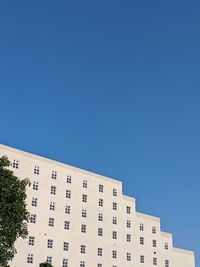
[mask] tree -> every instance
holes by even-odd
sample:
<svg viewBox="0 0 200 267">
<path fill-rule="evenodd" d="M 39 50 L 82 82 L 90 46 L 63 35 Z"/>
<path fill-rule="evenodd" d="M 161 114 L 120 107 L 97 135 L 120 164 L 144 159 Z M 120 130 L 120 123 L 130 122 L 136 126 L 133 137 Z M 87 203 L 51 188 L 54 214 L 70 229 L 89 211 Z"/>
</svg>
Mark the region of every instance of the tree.
<svg viewBox="0 0 200 267">
<path fill-rule="evenodd" d="M 9 266 L 8 263 L 14 256 L 17 251 L 14 245 L 15 241 L 20 237 L 25 238 L 27 237 L 28 233 L 27 223 L 29 218 L 29 214 L 26 208 L 26 187 L 31 184 L 28 179 L 21 180 L 17 177 L 14 174 L 9 168 L 11 164 L 7 157 L 4 156 L 0 158 L 0 266 L 5 267 Z"/>
<path fill-rule="evenodd" d="M 39 267 L 53 267 L 52 264 L 48 263 L 44 262 L 46 263 L 40 263 Z"/>
</svg>

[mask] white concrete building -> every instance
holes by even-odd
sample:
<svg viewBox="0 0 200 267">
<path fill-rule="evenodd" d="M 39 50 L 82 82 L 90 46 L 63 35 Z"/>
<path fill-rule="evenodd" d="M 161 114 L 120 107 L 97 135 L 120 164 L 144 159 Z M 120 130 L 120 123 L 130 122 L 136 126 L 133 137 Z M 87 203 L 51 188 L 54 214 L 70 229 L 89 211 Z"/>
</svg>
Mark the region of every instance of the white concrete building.
<svg viewBox="0 0 200 267">
<path fill-rule="evenodd" d="M 4 145 L 0 145 L 0 157 L 6 155 L 12 163 L 12 167 L 14 172 L 20 179 L 29 178 L 31 182 L 31 186 L 27 192 L 27 203 L 31 216 L 29 224 L 29 237 L 25 240 L 19 239 L 16 244 L 18 252 L 11 263 L 11 267 L 38 267 L 40 263 L 46 261 L 51 263 L 55 267 L 152 267 L 156 266 L 161 267 L 195 267 L 194 252 L 173 248 L 172 235 L 161 231 L 159 218 L 137 212 L 135 208 L 135 199 L 131 197 L 123 195 L 122 190 L 122 182 L 45 158 L 21 151 Z"/>
</svg>

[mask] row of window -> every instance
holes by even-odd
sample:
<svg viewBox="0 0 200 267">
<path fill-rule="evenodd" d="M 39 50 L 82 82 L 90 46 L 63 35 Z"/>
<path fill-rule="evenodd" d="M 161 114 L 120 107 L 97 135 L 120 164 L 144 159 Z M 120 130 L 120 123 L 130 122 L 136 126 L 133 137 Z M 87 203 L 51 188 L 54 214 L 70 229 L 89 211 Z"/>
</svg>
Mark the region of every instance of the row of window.
<svg viewBox="0 0 200 267">
<path fill-rule="evenodd" d="M 82 194 L 82 202 L 87 203 L 88 199 L 88 195 L 84 194 Z M 32 206 L 37 206 L 38 202 L 38 198 L 32 198 Z M 99 198 L 98 202 L 98 206 L 101 207 L 103 207 L 104 204 L 104 200 L 100 198 Z M 51 191 L 49 192 L 53 195 L 57 194 L 56 193 L 56 188 L 55 186 L 51 186 Z M 71 198 L 71 192 L 70 190 L 66 190 L 66 198 Z M 115 202 L 114 201 L 112 205 L 113 210 L 117 210 L 117 203 Z M 132 207 L 128 206 L 126 208 L 126 213 L 129 214 L 131 213 L 131 208 Z"/>
<path fill-rule="evenodd" d="M 15 159 L 14 158 L 12 165 L 13 168 L 18 169 L 19 167 L 19 161 Z M 39 166 L 36 166 L 35 164 L 33 171 L 34 174 L 38 175 L 40 174 L 40 170 Z M 52 169 L 51 178 L 56 180 L 57 178 L 57 171 L 53 170 Z M 87 188 L 88 186 L 88 182 L 85 178 L 82 183 L 83 188 Z M 72 183 L 72 177 L 71 175 L 67 175 L 66 182 L 68 183 Z M 99 192 L 103 193 L 104 191 L 104 186 L 101 184 L 99 184 Z M 117 189 L 113 189 L 113 196 L 117 196 Z"/>
<path fill-rule="evenodd" d="M 33 184 L 33 190 L 39 190 L 39 183 L 38 181 L 34 181 Z M 52 184 L 50 192 L 55 195 L 56 193 L 56 186 L 53 186 Z M 66 196 L 67 198 L 71 198 L 71 191 L 70 190 L 66 190 Z M 113 189 L 113 196 L 117 196 L 117 190 L 115 189 Z M 99 188 L 104 188 L 103 187 L 103 185 L 99 185 Z M 69 195 L 67 192 L 67 191 L 70 192 Z M 99 190 L 99 192 L 102 192 L 100 189 Z M 69 196 L 67 196 L 68 194 Z"/>
<path fill-rule="evenodd" d="M 66 259 L 66 258 L 62 260 L 62 267 L 69 267 L 68 262 L 69 264 L 68 259 Z M 33 263 L 33 254 L 28 254 L 27 259 L 27 263 Z M 158 259 L 155 257 L 153 257 L 152 262 L 153 265 L 156 266 L 157 266 L 158 262 Z M 102 256 L 103 252 L 102 248 L 98 248 L 97 253 L 98 256 Z M 117 258 L 117 252 L 118 251 L 114 250 L 112 252 L 112 258 L 115 259 Z M 145 263 L 145 257 L 144 255 L 140 255 L 140 263 Z M 131 261 L 131 253 L 127 253 L 126 255 L 126 259 L 127 261 Z M 51 256 L 47 256 L 46 262 L 48 263 L 52 263 L 52 258 Z M 169 260 L 165 260 L 164 263 L 164 267 L 170 267 L 169 262 Z M 80 267 L 86 267 L 86 265 L 85 261 L 80 261 Z M 96 267 L 103 267 L 103 264 L 99 263 L 97 263 Z M 113 265 L 113 267 L 118 267 L 115 265 Z"/>
<path fill-rule="evenodd" d="M 29 238 L 28 244 L 32 246 L 36 245 L 35 244 L 35 237 L 31 236 Z M 48 239 L 47 242 L 47 247 L 49 248 L 53 248 L 53 239 Z M 98 228 L 97 234 L 99 235 L 97 236 L 103 236 L 103 230 L 102 228 Z M 64 225 L 64 229 L 65 229 L 69 230 L 70 226 L 70 224 L 67 220 Z M 67 250 L 68 252 L 68 242 L 64 242 L 63 245 L 63 250 Z M 112 237 L 113 239 L 117 239 L 117 231 L 113 231 L 112 233 Z M 126 235 L 126 240 L 127 242 L 131 242 L 131 235 L 129 234 Z M 81 230 L 81 232 L 86 233 L 86 225 L 82 225 Z M 157 247 L 157 240 L 152 240 L 152 245 L 153 247 Z M 143 245 L 144 245 L 144 237 L 140 237 L 140 244 Z M 164 246 L 165 250 L 168 250 L 168 243 L 166 242 L 165 241 Z M 82 246 L 86 247 L 83 245 L 81 245 L 82 248 Z"/>
<path fill-rule="evenodd" d="M 66 204 L 64 211 L 66 214 L 70 214 L 71 212 L 71 206 L 67 205 Z M 38 203 L 38 198 L 33 197 L 32 200 L 32 206 L 37 207 Z M 49 209 L 54 211 L 56 203 L 51 201 L 49 205 Z M 82 214 L 81 214 L 83 218 L 86 218 L 87 216 L 87 211 L 86 209 L 82 209 Z M 103 213 L 98 213 L 98 221 L 103 221 Z M 126 222 L 126 226 L 127 228 L 131 228 L 131 220 L 127 220 Z M 117 225 L 117 217 L 113 217 L 112 219 L 112 223 L 116 225 Z M 144 224 L 142 223 L 140 223 L 139 228 L 140 231 L 144 231 Z M 152 228 L 152 233 L 156 234 L 156 228 L 154 225 Z M 31 215 L 31 222 L 33 221 Z M 35 219 L 36 220 L 36 216 L 33 216 Z M 115 207 L 115 205 L 112 206 Z M 112 203 L 115 204 L 117 203 Z"/>
<path fill-rule="evenodd" d="M 30 217 L 29 221 L 30 223 L 34 223 L 35 225 L 36 221 L 36 217 L 37 218 L 36 214 L 31 214 Z M 54 227 L 55 225 L 55 218 L 49 218 L 48 225 L 50 227 Z M 64 229 L 69 230 L 70 228 L 70 221 L 64 221 Z M 86 233 L 86 224 L 82 224 L 81 227 L 81 231 L 82 233 Z M 98 236 L 103 236 L 103 228 L 98 228 Z M 127 241 L 130 242 L 131 240 L 131 235 L 127 235 Z M 116 231 L 112 231 L 114 232 L 113 236 L 117 237 L 117 233 Z M 115 237 L 114 239 L 116 239 Z"/>
<path fill-rule="evenodd" d="M 36 223 L 37 215 L 35 214 L 31 214 L 30 217 L 29 222 L 32 223 Z M 49 220 L 48 224 L 50 227 L 54 227 L 55 223 L 55 218 L 51 218 L 53 217 L 49 218 Z M 70 227 L 70 221 L 65 221 L 64 224 L 64 229 L 69 229 Z M 131 224 L 131 221 L 129 220 L 128 219 L 126 223 L 127 228 L 130 228 Z M 87 215 L 86 210 L 82 210 L 82 217 L 85 217 Z M 98 216 L 99 221 L 101 221 L 103 218 L 103 214 L 100 213 Z M 117 224 L 117 217 L 113 217 L 113 221 L 112 219 L 113 224 Z M 140 244 L 144 244 L 144 239 L 145 238 L 141 237 L 140 242 Z M 85 224 L 82 224 L 81 229 L 84 228 L 85 230 L 84 232 L 86 232 L 86 226 Z M 66 210 L 67 212 L 70 211 L 70 208 L 67 206 Z M 98 228 L 101 229 L 102 229 L 102 234 L 103 232 L 103 228 Z M 52 205 L 51 202 L 50 205 Z M 156 246 L 155 244 L 154 246 Z"/>
</svg>

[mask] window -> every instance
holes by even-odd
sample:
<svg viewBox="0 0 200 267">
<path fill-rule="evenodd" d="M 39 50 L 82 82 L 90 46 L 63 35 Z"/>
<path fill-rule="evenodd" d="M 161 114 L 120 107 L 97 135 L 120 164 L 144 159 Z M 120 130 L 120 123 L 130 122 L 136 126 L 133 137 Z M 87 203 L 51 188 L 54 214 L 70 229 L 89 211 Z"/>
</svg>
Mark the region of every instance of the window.
<svg viewBox="0 0 200 267">
<path fill-rule="evenodd" d="M 144 263 L 144 259 L 145 261 L 144 256 L 144 255 L 140 255 L 140 263 Z"/>
<path fill-rule="evenodd" d="M 50 202 L 49 209 L 51 210 L 55 210 L 55 202 Z"/>
<path fill-rule="evenodd" d="M 83 194 L 82 197 L 82 202 L 88 203 L 87 202 L 87 195 Z"/>
<path fill-rule="evenodd" d="M 102 267 L 102 265 L 103 264 L 99 263 L 98 262 L 97 267 Z"/>
<path fill-rule="evenodd" d="M 113 202 L 113 210 L 117 210 L 117 203 L 115 202 Z"/>
<path fill-rule="evenodd" d="M 70 190 L 66 190 L 66 198 L 71 198 L 71 191 Z"/>
<path fill-rule="evenodd" d="M 65 259 L 64 257 L 62 267 L 68 267 L 68 259 Z"/>
<path fill-rule="evenodd" d="M 99 199 L 99 206 L 102 207 L 103 207 L 103 199 Z"/>
<path fill-rule="evenodd" d="M 67 177 L 66 182 L 71 184 L 72 179 L 71 175 L 67 175 Z"/>
<path fill-rule="evenodd" d="M 113 189 L 113 196 L 117 196 L 117 189 Z"/>
<path fill-rule="evenodd" d="M 169 260 L 165 260 L 165 267 L 169 267 Z"/>
<path fill-rule="evenodd" d="M 52 179 L 57 179 L 57 173 L 54 169 L 52 172 Z"/>
<path fill-rule="evenodd" d="M 70 214 L 70 206 L 66 205 L 68 206 L 65 206 L 65 212 L 66 214 Z"/>
<path fill-rule="evenodd" d="M 51 194 L 55 195 L 56 193 L 56 186 L 51 186 Z"/>
<path fill-rule="evenodd" d="M 80 261 L 80 267 L 85 267 L 85 261 Z"/>
<path fill-rule="evenodd" d="M 113 224 L 115 224 L 116 226 L 117 222 L 117 217 L 113 217 Z"/>
<path fill-rule="evenodd" d="M 70 222 L 69 221 L 65 221 L 64 224 L 64 229 L 69 230 L 70 228 Z"/>
<path fill-rule="evenodd" d="M 165 250 L 168 250 L 169 247 L 167 242 L 165 242 L 164 245 Z"/>
<path fill-rule="evenodd" d="M 157 246 L 157 241 L 156 240 L 152 240 L 152 244 L 154 248 L 155 247 Z"/>
<path fill-rule="evenodd" d="M 112 258 L 115 258 L 116 260 L 117 256 L 117 252 L 118 251 L 114 250 L 112 252 Z"/>
<path fill-rule="evenodd" d="M 34 169 L 34 174 L 40 175 L 39 174 L 39 166 L 35 166 Z"/>
<path fill-rule="evenodd" d="M 101 183 L 99 186 L 99 192 L 102 192 L 103 194 L 103 185 Z"/>
<path fill-rule="evenodd" d="M 82 209 L 82 217 L 85 218 L 87 217 L 87 211 L 84 209 Z"/>
<path fill-rule="evenodd" d="M 13 168 L 18 169 L 19 167 L 19 161 L 15 159 L 14 158 L 12 165 Z"/>
<path fill-rule="evenodd" d="M 144 245 L 144 237 L 140 237 L 140 244 L 143 245 Z"/>
<path fill-rule="evenodd" d="M 156 234 L 156 227 L 154 225 L 152 228 L 152 233 Z"/>
<path fill-rule="evenodd" d="M 98 228 L 98 236 L 103 236 L 103 229 L 102 228 Z"/>
<path fill-rule="evenodd" d="M 53 240 L 52 239 L 48 239 L 47 242 L 47 248 L 53 248 Z"/>
<path fill-rule="evenodd" d="M 131 261 L 131 253 L 127 253 L 127 261 Z"/>
<path fill-rule="evenodd" d="M 33 190 L 38 190 L 39 186 L 39 183 L 35 181 L 33 183 Z"/>
<path fill-rule="evenodd" d="M 52 262 L 52 256 L 47 256 L 46 263 L 47 263 L 51 264 Z"/>
<path fill-rule="evenodd" d="M 87 180 L 83 180 L 83 188 L 87 188 Z"/>
<path fill-rule="evenodd" d="M 129 234 L 128 233 L 126 237 L 127 241 L 127 242 L 131 242 L 131 235 Z"/>
<path fill-rule="evenodd" d="M 30 217 L 30 223 L 36 223 L 36 214 L 31 214 Z"/>
<path fill-rule="evenodd" d="M 86 246 L 85 245 L 81 245 L 80 248 L 80 253 L 81 253 L 85 254 L 86 248 Z"/>
<path fill-rule="evenodd" d="M 82 224 L 81 227 L 81 231 L 82 233 L 86 233 L 86 225 Z"/>
<path fill-rule="evenodd" d="M 113 231 L 112 233 L 112 237 L 113 239 L 117 239 L 117 231 Z"/>
<path fill-rule="evenodd" d="M 54 226 L 55 219 L 53 218 L 49 218 L 49 223 L 47 224 L 51 227 L 55 227 Z"/>
<path fill-rule="evenodd" d="M 63 242 L 63 249 L 64 251 L 68 251 L 69 249 L 69 243 L 67 242 Z"/>
<path fill-rule="evenodd" d="M 97 254 L 98 256 L 102 256 L 103 252 L 103 249 L 102 248 L 98 248 Z"/>
<path fill-rule="evenodd" d="M 28 244 L 32 246 L 34 246 L 35 241 L 35 237 L 29 236 Z"/>
<path fill-rule="evenodd" d="M 100 213 L 98 215 L 98 221 L 103 221 L 103 215 L 104 214 Z"/>
<path fill-rule="evenodd" d="M 27 263 L 33 263 L 33 254 L 28 254 L 27 259 Z"/>
<path fill-rule="evenodd" d="M 131 207 L 129 206 L 127 206 L 126 209 L 127 214 L 130 214 L 131 212 Z"/>
<path fill-rule="evenodd" d="M 32 206 L 37 207 L 38 199 L 38 198 L 33 197 L 32 200 Z"/>
<path fill-rule="evenodd" d="M 153 260 L 153 265 L 157 265 L 157 258 L 154 257 Z"/>
<path fill-rule="evenodd" d="M 140 231 L 144 231 L 144 224 L 142 223 L 140 223 L 140 228 L 139 226 Z"/>
<path fill-rule="evenodd" d="M 127 220 L 126 224 L 127 228 L 130 228 L 131 226 L 131 221 L 129 220 Z"/>
</svg>

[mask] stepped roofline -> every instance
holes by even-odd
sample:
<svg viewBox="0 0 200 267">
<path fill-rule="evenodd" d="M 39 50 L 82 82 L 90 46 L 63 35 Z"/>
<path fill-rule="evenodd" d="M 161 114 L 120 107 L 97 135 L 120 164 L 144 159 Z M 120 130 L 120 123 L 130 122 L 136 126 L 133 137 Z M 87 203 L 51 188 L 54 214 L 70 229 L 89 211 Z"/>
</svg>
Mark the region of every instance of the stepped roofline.
<svg viewBox="0 0 200 267">
<path fill-rule="evenodd" d="M 161 236 L 171 238 L 172 236 L 172 234 L 170 233 L 161 231 Z"/>
<path fill-rule="evenodd" d="M 144 219 L 151 220 L 156 222 L 160 222 L 160 218 L 158 217 L 157 217 L 150 215 L 138 212 L 136 212 L 137 216 Z"/>
<path fill-rule="evenodd" d="M 192 251 L 179 248 L 173 248 L 173 250 L 175 253 L 186 254 L 190 255 L 194 255 L 194 252 Z"/>
<path fill-rule="evenodd" d="M 130 196 L 126 195 L 123 194 L 122 198 L 123 196 L 123 199 L 133 202 L 137 201 L 136 200 L 135 198 Z"/>
</svg>

